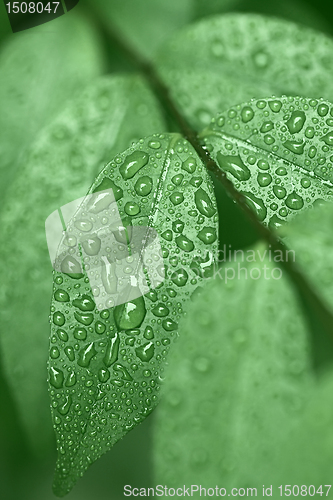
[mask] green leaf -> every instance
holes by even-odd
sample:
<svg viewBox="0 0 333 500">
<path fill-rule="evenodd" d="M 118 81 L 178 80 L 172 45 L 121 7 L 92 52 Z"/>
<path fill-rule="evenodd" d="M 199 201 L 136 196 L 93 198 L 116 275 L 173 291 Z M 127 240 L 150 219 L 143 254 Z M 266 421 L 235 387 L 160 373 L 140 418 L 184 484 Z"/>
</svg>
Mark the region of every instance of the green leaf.
<svg viewBox="0 0 333 500">
<path fill-rule="evenodd" d="M 179 32 L 157 53 L 156 64 L 160 74 L 171 91 L 172 96 L 179 108 L 195 129 L 199 130 L 210 121 L 217 111 L 223 111 L 233 105 L 257 97 L 276 95 L 297 95 L 326 98 L 333 101 L 333 63 L 333 43 L 330 38 L 322 34 L 286 21 L 253 14 L 229 14 L 201 21 Z"/>
<path fill-rule="evenodd" d="M 1 50 L 1 45 L 6 38 L 10 35 L 12 34 L 11 28 L 8 16 L 7 15 L 6 8 L 4 4 L 1 4 L 0 9 L 0 48 Z"/>
<path fill-rule="evenodd" d="M 302 210 L 310 207 L 320 200 L 331 200 L 333 193 L 333 173 L 331 163 L 331 158 L 333 151 L 333 109 L 332 104 L 326 101 L 294 97 L 273 98 L 254 100 L 231 108 L 213 119 L 211 124 L 200 135 L 211 155 L 237 189 L 246 196 L 246 201 L 255 212 L 259 220 L 273 228 L 277 228 Z"/>
<path fill-rule="evenodd" d="M 92 7 L 98 11 L 110 24 L 116 28 L 127 43 L 134 47 L 136 51 L 149 58 L 151 58 L 161 44 L 180 28 L 187 24 L 192 19 L 192 0 L 170 0 L 166 2 L 162 0 L 124 0 L 120 2 L 117 0 L 90 0 Z"/>
<path fill-rule="evenodd" d="M 48 319 L 52 287 L 50 282 L 51 264 L 45 239 L 45 219 L 60 206 L 85 195 L 96 175 L 117 151 L 127 147 L 142 134 L 150 134 L 155 130 L 164 131 L 164 124 L 154 98 L 140 77 L 119 76 L 101 78 L 87 88 L 62 111 L 39 135 L 38 139 L 22 158 L 18 175 L 9 190 L 7 199 L 0 216 L 1 225 L 4 236 L 0 242 L 1 267 L 0 272 L 1 287 L 0 298 L 1 332 L 0 342 L 3 353 L 3 365 L 33 447 L 40 450 L 48 445 L 52 436 L 46 380 L 47 376 L 46 365 L 48 354 Z"/>
<path fill-rule="evenodd" d="M 90 289 L 88 275 L 80 277 L 54 272 L 54 299 L 52 303 L 51 345 L 49 366 L 53 419 L 57 437 L 59 456 L 57 465 L 54 491 L 60 497 L 68 492 L 90 464 L 108 450 L 152 411 L 159 399 L 160 382 L 170 345 L 177 336 L 179 321 L 191 295 L 209 274 L 213 257 L 216 253 L 218 220 L 214 195 L 208 173 L 191 145 L 178 134 L 153 135 L 141 141 L 115 158 L 103 171 L 90 189 L 90 193 L 112 187 L 123 224 L 137 228 L 144 226 L 156 229 L 160 239 L 165 266 L 166 277 L 162 284 L 145 295 L 102 311 L 97 308 L 104 292 L 100 284 L 95 300 Z M 67 303 L 58 300 L 63 290 L 70 294 Z M 72 257 L 80 260 L 80 253 Z"/>
<path fill-rule="evenodd" d="M 313 380 L 310 368 L 309 343 L 305 322 L 292 288 L 266 247 L 262 245 L 246 252 L 235 261 L 226 264 L 188 309 L 186 320 L 181 323 L 182 335 L 170 356 L 163 389 L 163 397 L 158 409 L 154 432 L 156 484 L 165 484 L 174 487 L 185 485 L 200 485 L 207 487 L 224 486 L 229 494 L 232 487 L 258 487 L 260 493 L 263 484 L 270 485 L 283 469 L 280 461 L 283 456 L 279 443 L 291 439 L 300 420 Z"/>
<path fill-rule="evenodd" d="M 287 245 L 294 249 L 297 263 L 301 266 L 303 273 L 309 278 L 311 285 L 330 307 L 333 308 L 333 258 L 332 254 L 333 242 L 333 237 L 331 229 L 333 226 L 333 207 L 331 203 L 326 203 L 301 215 L 282 229 L 280 231 Z"/>
<path fill-rule="evenodd" d="M 104 68 L 98 36 L 89 22 L 84 17 L 76 15 L 73 11 L 73 14 L 53 20 L 51 30 L 49 23 L 9 37 L 0 53 L 0 110 L 0 198 L 3 198 L 20 165 L 19 159 L 24 150 L 35 140 L 37 132 L 51 121 L 61 107 L 95 77 L 99 76 Z"/>
</svg>

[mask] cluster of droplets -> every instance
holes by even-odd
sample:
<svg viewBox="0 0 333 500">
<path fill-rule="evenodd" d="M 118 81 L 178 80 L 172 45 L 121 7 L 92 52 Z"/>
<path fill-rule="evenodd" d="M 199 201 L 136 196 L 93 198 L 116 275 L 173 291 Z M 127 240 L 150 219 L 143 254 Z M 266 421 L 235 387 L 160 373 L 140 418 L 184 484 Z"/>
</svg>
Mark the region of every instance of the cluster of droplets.
<svg viewBox="0 0 333 500">
<path fill-rule="evenodd" d="M 201 135 L 207 148 L 222 170 L 224 170 L 237 189 L 242 192 L 248 204 L 255 212 L 259 220 L 276 228 L 291 218 L 301 209 L 313 206 L 316 202 L 331 199 L 333 194 L 333 127 L 333 110 L 326 101 L 302 98 L 284 97 L 279 99 L 255 100 L 243 105 L 238 105 L 214 119 L 209 127 L 203 131 Z"/>
<path fill-rule="evenodd" d="M 152 226 L 159 234 L 164 265 L 164 279 L 147 293 L 111 308 L 100 311 L 96 306 L 97 297 L 91 289 L 86 272 L 67 255 L 60 271 L 55 273 L 51 320 L 52 326 L 49 371 L 50 391 L 59 452 L 58 477 L 68 483 L 75 467 L 75 475 L 81 475 L 88 465 L 149 414 L 157 403 L 166 358 L 171 342 L 178 336 L 178 324 L 188 300 L 204 278 L 211 274 L 213 267 L 213 256 L 217 251 L 217 209 L 209 176 L 189 143 L 178 135 L 154 135 L 141 141 L 109 164 L 96 180 L 91 192 L 98 193 L 111 188 L 115 197 L 120 216 L 127 230 L 126 237 L 130 239 L 130 228 L 137 226 Z M 78 231 L 93 231 L 89 220 L 75 221 Z M 79 252 L 76 260 L 79 265 Z"/>
</svg>

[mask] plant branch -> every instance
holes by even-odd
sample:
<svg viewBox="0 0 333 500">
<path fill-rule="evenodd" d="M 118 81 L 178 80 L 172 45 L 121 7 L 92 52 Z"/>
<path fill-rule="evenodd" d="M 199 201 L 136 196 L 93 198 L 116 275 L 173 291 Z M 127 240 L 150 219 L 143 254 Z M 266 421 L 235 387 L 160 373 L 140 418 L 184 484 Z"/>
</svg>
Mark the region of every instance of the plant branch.
<svg viewBox="0 0 333 500">
<path fill-rule="evenodd" d="M 331 362 L 333 358 L 333 316 L 329 308 L 321 299 L 314 290 L 295 262 L 289 261 L 286 253 L 288 249 L 275 233 L 261 223 L 246 202 L 246 198 L 238 191 L 212 158 L 206 148 L 201 144 L 196 131 L 192 129 L 186 119 L 182 116 L 174 102 L 167 87 L 156 72 L 152 64 L 125 43 L 115 29 L 96 12 L 97 19 L 104 34 L 138 71 L 145 76 L 153 91 L 162 105 L 166 113 L 177 123 L 180 130 L 193 147 L 209 171 L 213 173 L 229 195 L 240 207 L 258 235 L 270 245 L 273 250 L 282 252 L 283 259 L 279 264 L 286 272 L 299 293 L 306 308 L 311 306 L 318 320 L 317 326 L 328 334 L 328 338 L 324 340 L 326 345 L 329 338 L 328 350 L 332 353 L 328 356 Z"/>
</svg>

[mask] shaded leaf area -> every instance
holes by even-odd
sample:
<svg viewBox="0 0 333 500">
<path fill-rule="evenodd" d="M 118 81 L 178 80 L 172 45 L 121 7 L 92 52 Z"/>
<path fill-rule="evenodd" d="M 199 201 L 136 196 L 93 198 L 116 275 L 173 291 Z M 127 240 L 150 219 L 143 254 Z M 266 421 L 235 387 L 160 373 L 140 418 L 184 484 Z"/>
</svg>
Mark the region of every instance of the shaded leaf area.
<svg viewBox="0 0 333 500">
<path fill-rule="evenodd" d="M 146 57 L 151 58 L 164 41 L 168 39 L 172 34 L 192 20 L 193 14 L 193 9 L 192 0 L 169 0 L 167 3 L 162 0 L 124 0 L 120 2 L 116 0 L 89 0 L 93 10 L 97 11 L 110 25 L 118 30 L 124 40 L 135 48 L 140 53 Z"/>
<path fill-rule="evenodd" d="M 195 0 L 195 16 L 198 20 L 203 17 L 231 12 L 254 13 L 273 16 L 292 21 L 328 33 L 332 32 L 328 19 L 317 9 L 317 5 L 313 6 L 303 0 L 279 0 L 279 2 L 271 2 L 269 3 L 264 0 L 210 0 L 203 2 L 200 0 Z"/>
<path fill-rule="evenodd" d="M 5 236 L 0 243 L 2 265 L 0 270 L 1 288 L 0 294 L 1 342 L 4 369 L 32 446 L 37 450 L 47 449 L 52 435 L 52 430 L 46 380 L 47 376 L 46 363 L 48 352 L 49 323 L 48 319 L 52 287 L 50 275 L 52 269 L 45 236 L 45 220 L 53 211 L 85 194 L 96 175 L 117 151 L 128 146 L 142 134 L 149 134 L 157 130 L 164 131 L 164 124 L 155 100 L 141 77 L 102 77 L 71 102 L 52 123 L 41 132 L 38 138 L 21 160 L 19 173 L 10 188 L 0 217 L 2 230 Z"/>
<path fill-rule="evenodd" d="M 306 209 L 323 200 L 331 200 L 333 193 L 333 172 L 331 160 L 333 151 L 333 107 L 328 101 L 294 97 L 273 98 L 267 99 L 253 100 L 247 103 L 235 106 L 213 119 L 211 125 L 203 131 L 200 135 L 211 155 L 235 186 L 245 197 L 245 201 L 255 212 L 259 220 L 273 228 L 278 228 L 302 210 Z"/>
<path fill-rule="evenodd" d="M 94 28 L 85 17 L 73 15 L 64 16 L 52 21 L 52 31 L 47 24 L 11 36 L 3 46 L 0 55 L 0 106 L 1 110 L 0 121 L 0 197 L 3 198 L 17 171 L 22 164 L 18 161 L 23 151 L 36 138 L 36 134 L 56 116 L 60 106 L 62 106 L 94 78 L 102 74 L 103 70 L 102 52 L 99 43 L 99 38 Z"/>
<path fill-rule="evenodd" d="M 333 257 L 332 253 L 333 243 L 333 237 L 331 229 L 333 226 L 333 206 L 329 203 L 325 203 L 315 209 L 302 214 L 289 224 L 281 229 L 280 232 L 286 244 L 294 249 L 297 263 L 301 266 L 303 273 L 307 275 L 312 285 L 330 307 L 333 308 Z"/>
<path fill-rule="evenodd" d="M 195 129 L 200 130 L 203 126 L 208 124 L 217 111 L 221 112 L 233 105 L 254 98 L 271 95 L 298 95 L 333 99 L 332 73 L 333 41 L 323 34 L 287 21 L 251 14 L 229 14 L 203 20 L 183 29 L 168 42 L 158 53 L 155 59 L 156 66 L 162 78 L 170 89 L 173 98 L 180 110 Z"/>
<path fill-rule="evenodd" d="M 121 245 L 131 241 L 131 230 L 141 226 L 155 229 L 160 238 L 164 269 L 157 269 L 155 279 L 161 283 L 149 292 L 110 309 L 99 310 L 96 306 L 103 291 L 102 284 L 91 290 L 87 271 L 74 275 L 75 267 L 81 260 L 81 252 L 78 247 L 72 255 L 70 263 L 64 258 L 61 264 L 62 272 L 54 272 L 54 297 L 51 310 L 51 339 L 49 365 L 49 378 L 53 418 L 59 453 L 54 486 L 55 493 L 60 496 L 67 493 L 92 462 L 98 458 L 146 417 L 157 404 L 165 362 L 170 346 L 178 334 L 178 323 L 193 292 L 210 276 L 217 249 L 218 219 L 214 194 L 208 173 L 191 145 L 178 134 L 156 134 L 140 141 L 114 159 L 100 174 L 89 191 L 97 196 L 93 206 L 99 204 L 99 192 L 109 188 L 113 190 L 121 219 L 128 232 L 127 238 L 122 240 L 118 229 L 109 222 L 113 236 Z M 120 288 L 120 283 L 115 274 L 104 274 L 101 270 L 103 288 Z M 94 240 L 96 244 L 91 255 L 102 260 L 96 234 Z M 86 217 L 93 227 L 95 220 L 88 210 Z M 107 259 L 112 263 L 112 255 L 107 255 Z"/>
<path fill-rule="evenodd" d="M 225 265 L 216 277 L 191 304 L 182 323 L 182 335 L 170 356 L 163 389 L 163 398 L 157 412 L 157 421 L 154 431 L 155 483 L 176 486 L 196 484 L 205 487 L 225 487 L 229 495 L 232 487 L 257 487 L 261 497 L 262 485 L 297 484 L 294 475 L 284 476 L 288 454 L 281 444 L 292 443 L 314 383 L 311 367 L 308 333 L 301 310 L 288 279 L 277 266 L 268 248 L 263 245 L 252 250 L 253 254 Z M 301 468 L 303 460 L 299 460 L 292 469 Z"/>
<path fill-rule="evenodd" d="M 11 26 L 8 18 L 6 9 L 5 5 L 1 2 L 0 9 L 0 43 L 4 43 L 3 42 L 8 36 L 12 34 Z"/>
</svg>

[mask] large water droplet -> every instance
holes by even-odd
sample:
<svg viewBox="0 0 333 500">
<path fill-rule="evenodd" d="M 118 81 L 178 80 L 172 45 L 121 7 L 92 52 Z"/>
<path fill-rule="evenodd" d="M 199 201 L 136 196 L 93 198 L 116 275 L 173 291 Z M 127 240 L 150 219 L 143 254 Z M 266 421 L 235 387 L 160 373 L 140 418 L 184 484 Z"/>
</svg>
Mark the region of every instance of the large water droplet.
<svg viewBox="0 0 333 500">
<path fill-rule="evenodd" d="M 58 410 L 61 415 L 64 415 L 68 414 L 70 407 L 72 403 L 72 396 L 68 395 L 69 396 L 66 396 L 65 402 L 61 405 L 58 406 Z"/>
<path fill-rule="evenodd" d="M 75 307 L 79 308 L 82 312 L 93 311 L 95 308 L 95 303 L 92 298 L 88 295 L 84 294 L 81 298 L 76 299 L 72 302 Z"/>
<path fill-rule="evenodd" d="M 105 177 L 102 182 L 95 189 L 92 193 L 97 193 L 101 191 L 107 191 L 112 189 L 113 195 L 107 192 L 91 198 L 89 206 L 89 211 L 96 214 L 107 208 L 114 200 L 117 201 L 123 197 L 123 190 L 110 179 Z"/>
<path fill-rule="evenodd" d="M 262 133 L 266 133 L 270 131 L 274 128 L 274 126 L 273 122 L 269 121 L 265 121 L 267 122 L 264 122 L 260 129 L 261 134 Z"/>
<path fill-rule="evenodd" d="M 110 373 L 108 369 L 101 368 L 98 372 L 98 377 L 101 383 L 106 383 L 110 377 Z"/>
<path fill-rule="evenodd" d="M 58 326 L 63 326 L 65 322 L 65 318 L 64 314 L 59 311 L 55 311 L 53 315 L 53 323 Z"/>
<path fill-rule="evenodd" d="M 245 197 L 248 205 L 256 214 L 259 220 L 262 221 L 266 218 L 267 210 L 262 200 L 258 198 L 252 193 L 248 192 L 244 192 L 243 194 Z"/>
<path fill-rule="evenodd" d="M 136 202 L 132 201 L 126 203 L 124 209 L 127 215 L 132 216 L 136 216 L 140 211 L 140 207 Z"/>
<path fill-rule="evenodd" d="M 164 317 L 168 316 L 170 311 L 169 310 L 167 306 L 166 306 L 162 303 L 158 303 L 152 310 L 152 312 L 155 316 L 160 317 Z"/>
<path fill-rule="evenodd" d="M 140 196 L 147 196 L 151 191 L 153 186 L 153 182 L 151 178 L 147 176 L 142 176 L 136 181 L 135 185 L 135 189 L 136 193 Z"/>
<path fill-rule="evenodd" d="M 193 251 L 194 247 L 194 244 L 190 239 L 183 235 L 181 235 L 177 237 L 176 236 L 175 240 L 178 247 L 182 250 L 186 252 L 190 252 Z"/>
<path fill-rule="evenodd" d="M 81 327 L 76 327 L 74 330 L 74 338 L 76 338 L 78 340 L 85 340 L 87 336 L 87 332 L 85 328 Z"/>
<path fill-rule="evenodd" d="M 182 164 L 182 169 L 183 169 L 189 173 L 191 174 L 195 172 L 196 168 L 196 159 L 193 157 L 188 157 Z"/>
<path fill-rule="evenodd" d="M 114 310 L 114 318 L 117 325 L 119 329 L 124 330 L 135 328 L 140 326 L 145 318 L 146 312 L 145 302 L 142 296 L 126 303 L 116 306 Z"/>
<path fill-rule="evenodd" d="M 333 132 L 331 131 L 321 138 L 321 139 L 326 145 L 331 146 L 333 145 Z"/>
<path fill-rule="evenodd" d="M 150 361 L 154 355 L 154 345 L 152 342 L 148 342 L 144 344 L 135 349 L 136 354 L 139 358 L 141 361 L 146 362 Z"/>
<path fill-rule="evenodd" d="M 178 186 L 180 185 L 184 177 L 183 174 L 176 174 L 176 175 L 171 178 L 173 179 L 171 179 L 174 184 Z"/>
<path fill-rule="evenodd" d="M 67 347 L 65 347 L 64 351 L 66 355 L 70 361 L 74 361 L 75 357 L 74 351 L 73 347 L 69 346 Z"/>
<path fill-rule="evenodd" d="M 199 188 L 203 181 L 204 180 L 200 177 L 193 177 L 190 181 L 190 183 L 193 187 L 198 188 Z"/>
<path fill-rule="evenodd" d="M 247 166 L 243 162 L 239 156 L 232 156 L 224 155 L 223 156 L 221 152 L 217 152 L 217 160 L 222 170 L 229 172 L 239 181 L 246 181 L 251 177 L 251 173 Z"/>
<path fill-rule="evenodd" d="M 282 106 L 282 102 L 277 100 L 272 100 L 274 101 L 268 101 L 268 104 L 271 110 L 276 113 L 280 111 Z"/>
<path fill-rule="evenodd" d="M 275 195 L 278 199 L 283 199 L 286 195 L 287 193 L 285 188 L 281 186 L 277 185 L 274 185 L 273 190 L 273 191 Z"/>
<path fill-rule="evenodd" d="M 294 134 L 301 131 L 303 127 L 306 120 L 306 116 L 304 112 L 302 111 L 296 110 L 298 111 L 293 111 L 289 119 L 286 123 L 288 129 L 291 134 Z"/>
<path fill-rule="evenodd" d="M 117 278 L 115 272 L 116 263 L 110 263 L 107 258 L 106 256 L 102 256 L 101 259 L 101 276 L 103 285 L 107 293 L 112 294 L 116 293 L 117 289 Z"/>
<path fill-rule="evenodd" d="M 150 340 L 154 338 L 154 333 L 152 327 L 148 326 L 147 326 L 144 333 L 144 337 L 148 340 Z"/>
<path fill-rule="evenodd" d="M 74 371 L 73 371 L 68 374 L 65 384 L 66 387 L 71 387 L 75 385 L 77 380 L 76 377 L 76 375 Z"/>
<path fill-rule="evenodd" d="M 173 231 L 174 231 L 178 233 L 182 233 L 182 232 L 184 228 L 184 224 L 181 220 L 177 219 L 179 220 L 174 221 L 172 225 Z"/>
<path fill-rule="evenodd" d="M 298 155 L 303 154 L 304 150 L 305 143 L 303 142 L 287 140 L 287 141 L 282 144 L 290 151 Z"/>
<path fill-rule="evenodd" d="M 216 211 L 211 200 L 206 192 L 201 188 L 199 188 L 195 193 L 195 203 L 198 209 L 201 214 L 207 217 L 212 217 L 215 213 Z"/>
<path fill-rule="evenodd" d="M 68 335 L 66 331 L 62 329 L 58 329 L 57 332 L 57 333 L 59 340 L 64 341 L 62 342 L 67 342 L 68 340 Z"/>
<path fill-rule="evenodd" d="M 114 337 L 108 339 L 107 344 L 105 355 L 103 359 L 104 364 L 108 367 L 110 367 L 118 358 L 118 354 L 120 342 L 120 338 L 118 333 L 116 332 Z"/>
<path fill-rule="evenodd" d="M 149 155 L 141 151 L 136 151 L 131 154 L 127 156 L 124 162 L 121 166 L 119 170 L 122 176 L 126 180 L 132 178 L 136 173 L 148 163 L 149 159 Z"/>
<path fill-rule="evenodd" d="M 86 368 L 88 367 L 90 363 L 92 358 L 97 354 L 97 352 L 95 348 L 94 342 L 90 342 L 92 343 L 87 344 L 84 348 L 79 351 L 79 357 L 78 362 L 77 362 L 79 366 Z"/>
<path fill-rule="evenodd" d="M 180 192 L 175 192 L 171 194 L 169 198 L 170 198 L 171 202 L 176 206 L 180 204 L 184 201 L 184 197 L 182 193 Z"/>
<path fill-rule="evenodd" d="M 211 244 L 215 242 L 217 238 L 216 229 L 212 227 L 204 227 L 198 234 L 198 238 L 205 244 Z"/>
<path fill-rule="evenodd" d="M 254 116 L 254 112 L 252 108 L 248 106 L 244 106 L 241 112 L 241 117 L 243 122 L 246 123 L 252 120 Z"/>
<path fill-rule="evenodd" d="M 171 279 L 175 285 L 176 285 L 179 287 L 185 286 L 188 280 L 188 275 L 185 269 L 179 269 L 173 273 Z"/>
<path fill-rule="evenodd" d="M 63 372 L 53 367 L 50 367 L 49 375 L 50 377 L 50 384 L 57 389 L 59 389 L 63 386 L 64 376 Z"/>
<path fill-rule="evenodd" d="M 101 248 L 101 239 L 96 235 L 95 235 L 88 237 L 86 240 L 82 241 L 82 246 L 86 254 L 90 256 L 94 256 L 98 254 Z"/>
<path fill-rule="evenodd" d="M 304 201 L 295 191 L 288 195 L 288 196 L 286 199 L 286 206 L 288 206 L 288 208 L 295 210 L 300 210 L 304 205 Z"/>
<path fill-rule="evenodd" d="M 61 267 L 61 271 L 66 274 L 70 277 L 74 279 L 78 279 L 83 278 L 84 274 L 80 271 L 82 271 L 81 266 L 79 263 L 73 256 L 68 255 L 62 260 Z"/>
<path fill-rule="evenodd" d="M 88 220 L 75 220 L 74 224 L 76 228 L 80 231 L 87 232 L 91 231 L 91 230 L 93 226 L 92 222 Z"/>
<path fill-rule="evenodd" d="M 92 322 L 94 318 L 94 317 L 92 313 L 81 313 L 77 311 L 75 311 L 74 314 L 76 320 L 82 324 L 86 326 L 89 326 Z"/>
<path fill-rule="evenodd" d="M 272 180 L 271 174 L 260 172 L 257 177 L 258 184 L 262 187 L 266 187 L 271 184 Z"/>
<path fill-rule="evenodd" d="M 329 108 L 327 104 L 319 104 L 317 109 L 319 116 L 323 117 L 326 116 L 329 110 Z"/>
<path fill-rule="evenodd" d="M 178 329 L 178 325 L 176 322 L 169 318 L 166 319 L 162 321 L 162 326 L 165 330 L 169 332 L 170 331 L 174 331 Z"/>
<path fill-rule="evenodd" d="M 64 290 L 60 289 L 57 289 L 54 294 L 54 297 L 56 301 L 61 302 L 67 302 L 69 301 L 69 297 L 68 293 Z"/>
</svg>

